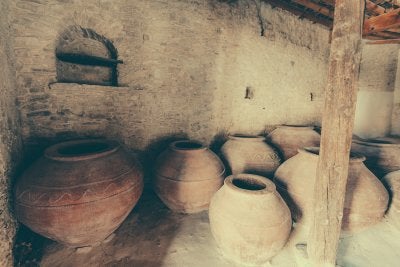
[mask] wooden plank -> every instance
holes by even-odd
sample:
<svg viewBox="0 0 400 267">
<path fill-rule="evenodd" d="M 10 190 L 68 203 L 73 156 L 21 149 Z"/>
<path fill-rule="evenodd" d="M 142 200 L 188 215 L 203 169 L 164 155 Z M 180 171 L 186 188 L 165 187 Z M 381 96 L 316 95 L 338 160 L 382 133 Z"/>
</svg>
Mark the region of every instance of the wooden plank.
<svg viewBox="0 0 400 267">
<path fill-rule="evenodd" d="M 376 15 L 381 15 L 385 13 L 386 12 L 385 8 L 382 7 L 376 4 L 369 0 L 366 0 L 366 4 L 365 9 L 369 11 L 371 14 Z"/>
<path fill-rule="evenodd" d="M 291 2 L 301 5 L 314 11 L 328 17 L 333 18 L 334 12 L 334 11 L 326 7 L 324 7 L 318 4 L 308 0 L 291 0 Z"/>
<path fill-rule="evenodd" d="M 387 29 L 400 26 L 400 8 L 394 10 L 384 14 L 367 19 L 364 23 L 363 32 L 364 35 L 368 35 L 370 33 L 376 32 L 383 31 Z"/>
<path fill-rule="evenodd" d="M 332 27 L 332 21 L 331 19 L 315 15 L 314 15 L 294 6 L 289 4 L 289 3 L 284 1 L 278 0 L 264 0 L 268 3 L 274 7 L 277 7 L 288 11 L 294 14 L 299 16 L 299 18 L 305 18 L 314 22 L 321 24 L 330 28 Z"/>
<path fill-rule="evenodd" d="M 390 44 L 400 44 L 400 39 L 388 39 L 384 40 L 372 40 L 365 43 L 371 45 Z"/>
<path fill-rule="evenodd" d="M 350 147 L 351 145 L 357 95 L 357 85 L 361 54 L 361 39 L 364 11 L 364 1 L 346 0 L 336 0 L 329 65 L 327 85 L 325 93 L 325 103 L 322 123 L 321 146 L 314 191 L 314 218 L 309 238 L 308 253 L 312 266 L 335 266 L 336 256 L 340 233 L 348 172 Z"/>
</svg>

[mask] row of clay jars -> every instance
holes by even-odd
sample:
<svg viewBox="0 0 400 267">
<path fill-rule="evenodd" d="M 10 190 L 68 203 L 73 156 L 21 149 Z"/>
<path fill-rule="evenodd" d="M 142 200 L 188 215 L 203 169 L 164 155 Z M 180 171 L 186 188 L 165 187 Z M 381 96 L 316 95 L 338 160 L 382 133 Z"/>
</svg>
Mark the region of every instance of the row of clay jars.
<svg viewBox="0 0 400 267">
<path fill-rule="evenodd" d="M 366 156 L 365 164 L 373 173 L 379 177 L 377 178 L 382 178 L 384 175 L 394 171 L 400 170 L 400 138 L 388 137 L 380 138 L 366 140 L 358 138 L 359 139 L 353 139 L 352 147 L 352 151 Z"/>
<path fill-rule="evenodd" d="M 360 156 L 352 155 L 350 159 L 348 180 L 344 206 L 344 211 L 342 223 L 342 230 L 349 232 L 355 232 L 376 224 L 383 218 L 388 204 L 388 193 L 382 184 L 372 172 L 368 170 L 363 163 L 366 157 Z M 313 206 L 314 186 L 318 160 L 319 148 L 305 148 L 299 150 L 298 154 L 285 162 L 276 171 L 274 180 L 277 185 L 279 191 L 289 206 L 294 220 L 299 227 L 309 229 L 313 215 Z"/>
<path fill-rule="evenodd" d="M 35 232 L 66 245 L 76 247 L 91 245 L 103 240 L 118 228 L 136 204 L 143 190 L 143 176 L 141 167 L 138 161 L 129 154 L 116 142 L 105 140 L 91 139 L 87 140 L 65 142 L 50 147 L 45 151 L 44 155 L 30 166 L 18 180 L 15 189 L 15 212 L 19 221 Z"/>
<path fill-rule="evenodd" d="M 218 245 L 224 254 L 229 260 L 250 265 L 259 265 L 264 263 L 274 256 L 283 248 L 290 234 L 292 222 L 289 209 L 277 191 L 274 183 L 268 179 L 257 175 L 245 174 L 236 174 L 226 178 L 223 186 L 213 197 L 210 206 L 209 213 L 210 225 L 212 233 Z"/>
<path fill-rule="evenodd" d="M 197 141 L 174 141 L 158 158 L 156 162 L 153 184 L 154 191 L 167 207 L 176 212 L 185 213 L 194 213 L 207 210 L 212 196 L 222 186 L 225 175 L 225 169 L 220 159 L 209 149 Z"/>
<path fill-rule="evenodd" d="M 307 146 L 319 146 L 320 140 L 320 135 L 310 126 L 279 126 L 266 137 L 260 136 L 249 136 L 237 135 L 229 136 L 228 141 L 221 147 L 221 153 L 227 164 L 232 174 L 244 173 L 255 174 L 267 177 L 271 177 L 282 162 L 290 158 L 296 154 L 298 149 Z M 266 142 L 267 139 L 272 146 Z"/>
</svg>

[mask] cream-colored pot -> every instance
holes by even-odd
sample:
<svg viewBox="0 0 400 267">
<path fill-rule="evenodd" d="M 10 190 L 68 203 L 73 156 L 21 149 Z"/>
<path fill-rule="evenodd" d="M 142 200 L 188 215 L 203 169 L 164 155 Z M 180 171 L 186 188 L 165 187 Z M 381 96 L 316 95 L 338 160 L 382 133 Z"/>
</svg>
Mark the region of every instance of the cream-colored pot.
<svg viewBox="0 0 400 267">
<path fill-rule="evenodd" d="M 248 174 L 236 174 L 226 178 L 223 186 L 213 197 L 210 205 L 209 216 L 212 233 L 216 241 L 222 252 L 227 258 L 236 262 L 251 265 L 259 265 L 264 263 L 279 252 L 285 244 L 288 238 L 291 228 L 292 222 L 289 209 L 277 191 L 273 182 L 261 176 Z"/>
<path fill-rule="evenodd" d="M 384 186 L 371 171 L 369 171 L 363 163 L 366 158 L 362 156 L 352 155 L 350 159 L 349 168 L 349 172 L 342 224 L 342 230 L 352 232 L 358 231 L 378 223 L 383 217 L 388 205 L 388 194 Z M 299 149 L 299 153 L 282 164 L 276 172 L 274 180 L 277 185 L 279 191 L 291 210 L 293 218 L 299 226 L 309 229 L 313 214 L 313 203 L 314 187 L 316 176 L 316 172 L 318 161 L 319 147 Z"/>
</svg>

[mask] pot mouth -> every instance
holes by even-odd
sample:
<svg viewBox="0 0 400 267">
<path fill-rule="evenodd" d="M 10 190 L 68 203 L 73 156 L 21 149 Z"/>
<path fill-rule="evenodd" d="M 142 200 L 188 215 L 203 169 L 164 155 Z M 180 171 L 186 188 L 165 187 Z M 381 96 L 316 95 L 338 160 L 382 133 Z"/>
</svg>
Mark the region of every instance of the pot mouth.
<svg viewBox="0 0 400 267">
<path fill-rule="evenodd" d="M 317 158 L 319 157 L 320 147 L 306 147 L 298 149 L 298 152 L 304 154 L 312 156 Z M 366 157 L 357 153 L 351 152 L 350 153 L 350 162 L 362 162 L 366 160 Z"/>
<path fill-rule="evenodd" d="M 400 145 L 400 138 L 398 138 L 390 136 L 391 137 L 385 137 L 369 139 L 364 139 L 360 138 L 358 139 L 353 139 L 353 141 L 354 143 L 363 145 L 367 146 L 384 147 L 395 146 L 399 147 Z"/>
<path fill-rule="evenodd" d="M 170 148 L 175 151 L 188 152 L 193 151 L 197 151 L 204 150 L 207 148 L 201 143 L 196 141 L 190 140 L 180 140 L 182 141 L 177 141 L 173 142 L 170 144 Z"/>
<path fill-rule="evenodd" d="M 97 158 L 105 156 L 112 153 L 116 151 L 120 148 L 120 145 L 115 141 L 100 139 L 87 139 L 85 140 L 79 140 L 63 142 L 50 147 L 45 150 L 45 156 L 51 159 L 61 161 L 77 161 Z"/>
<path fill-rule="evenodd" d="M 230 175 L 225 179 L 224 184 L 229 188 L 235 191 L 247 194 L 254 195 L 267 194 L 275 191 L 276 187 L 274 183 L 270 180 L 264 177 L 257 175 L 241 173 L 241 174 Z"/>
<path fill-rule="evenodd" d="M 229 135 L 228 138 L 232 140 L 238 140 L 255 141 L 264 141 L 267 139 L 263 136 L 257 135 L 237 134 L 232 134 L 234 135 Z"/>
</svg>

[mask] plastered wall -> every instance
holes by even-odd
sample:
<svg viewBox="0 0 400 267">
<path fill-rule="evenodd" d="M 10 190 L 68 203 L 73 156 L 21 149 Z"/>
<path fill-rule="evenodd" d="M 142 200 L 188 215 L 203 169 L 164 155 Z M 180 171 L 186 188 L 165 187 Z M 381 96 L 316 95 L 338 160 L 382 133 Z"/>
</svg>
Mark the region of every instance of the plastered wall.
<svg viewBox="0 0 400 267">
<path fill-rule="evenodd" d="M 399 134 L 400 121 L 398 119 L 398 99 L 396 100 L 395 95 L 398 95 L 399 81 L 396 82 L 398 69 L 398 61 L 399 45 L 395 44 L 380 45 L 368 44 L 368 41 L 364 41 L 363 46 L 359 82 L 359 89 L 356 113 L 354 132 L 361 137 L 366 138 L 382 137 L 391 134 Z"/>
<path fill-rule="evenodd" d="M 135 1 L 122 0 L 54 1 L 47 0 L 33 1 L 16 0 L 12 3 L 13 17 L 12 26 L 17 75 L 18 106 L 21 111 L 23 136 L 27 142 L 47 138 L 61 140 L 78 136 L 103 136 L 120 140 L 132 148 L 145 149 L 158 140 L 169 136 L 180 135 L 209 143 L 218 135 L 235 132 L 262 133 L 269 125 L 282 124 L 319 124 L 325 85 L 329 47 L 329 34 L 327 29 L 256 1 L 239 1 L 235 4 L 196 0 L 190 1 L 177 0 Z M 56 83 L 55 48 L 59 34 L 69 26 L 75 24 L 92 29 L 113 41 L 124 63 L 118 66 L 120 88 Z M 246 90 L 251 90 L 251 97 L 246 98 Z M 263 28 L 265 36 L 260 36 Z"/>
<path fill-rule="evenodd" d="M 21 144 L 19 136 L 19 126 L 18 113 L 15 106 L 16 96 L 15 74 L 13 71 L 12 56 L 8 18 L 9 10 L 8 1 L 4 0 L 0 2 L 1 17 L 0 15 L 0 110 L 0 266 L 13 266 L 12 248 L 16 227 L 15 222 L 9 210 L 10 202 L 10 195 L 12 179 L 15 172 L 15 167 L 18 161 Z"/>
</svg>

